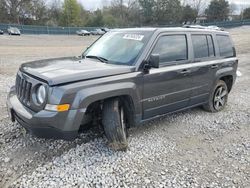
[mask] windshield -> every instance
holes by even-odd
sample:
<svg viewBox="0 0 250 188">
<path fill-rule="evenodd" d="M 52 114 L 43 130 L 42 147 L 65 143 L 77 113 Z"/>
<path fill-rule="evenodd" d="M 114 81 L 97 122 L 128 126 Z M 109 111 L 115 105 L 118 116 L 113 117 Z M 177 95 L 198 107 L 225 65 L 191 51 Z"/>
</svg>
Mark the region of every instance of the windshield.
<svg viewBox="0 0 250 188">
<path fill-rule="evenodd" d="M 13 31 L 16 32 L 20 31 L 16 28 L 9 28 Z"/>
<path fill-rule="evenodd" d="M 126 65 L 133 65 L 135 61 L 142 51 L 144 47 L 148 41 L 152 33 L 153 32 L 146 31 L 148 32 L 127 32 L 123 31 L 121 32 L 117 32 L 113 31 L 115 32 L 110 32 L 106 34 L 94 43 L 90 48 L 86 50 L 84 54 L 83 54 L 85 58 L 90 58 L 97 57 L 106 60 L 105 63 L 117 64 Z"/>
</svg>

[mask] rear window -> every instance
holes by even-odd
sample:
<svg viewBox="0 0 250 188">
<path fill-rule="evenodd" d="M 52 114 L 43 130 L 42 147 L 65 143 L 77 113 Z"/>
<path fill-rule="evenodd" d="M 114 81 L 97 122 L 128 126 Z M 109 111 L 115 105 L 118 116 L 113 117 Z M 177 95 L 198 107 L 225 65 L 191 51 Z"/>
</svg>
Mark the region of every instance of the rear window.
<svg viewBox="0 0 250 188">
<path fill-rule="evenodd" d="M 229 37 L 230 36 L 222 35 L 217 35 L 217 41 L 219 46 L 220 56 L 225 57 L 233 57 L 234 55 L 234 51 L 233 46 Z"/>
<path fill-rule="evenodd" d="M 196 59 L 199 58 L 203 58 L 214 57 L 215 55 L 214 46 L 213 42 L 212 37 L 211 35 L 192 35 L 192 40 L 194 51 L 194 56 Z"/>
</svg>

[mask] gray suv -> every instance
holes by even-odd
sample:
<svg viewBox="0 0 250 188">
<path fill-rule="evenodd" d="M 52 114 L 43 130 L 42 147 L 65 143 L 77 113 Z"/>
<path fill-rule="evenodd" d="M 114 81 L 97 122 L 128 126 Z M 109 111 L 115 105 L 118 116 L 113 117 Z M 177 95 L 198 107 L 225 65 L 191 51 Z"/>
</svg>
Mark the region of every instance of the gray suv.
<svg viewBox="0 0 250 188">
<path fill-rule="evenodd" d="M 112 30 L 97 40 L 78 58 L 59 58 L 32 62 L 21 65 L 16 77 L 16 84 L 12 87 L 7 100 L 8 110 L 12 121 L 16 121 L 32 133 L 40 137 L 64 139 L 70 140 L 76 138 L 80 128 L 95 123 L 102 125 L 107 138 L 113 148 L 122 150 L 127 148 L 127 129 L 163 115 L 199 106 L 210 112 L 217 112 L 223 110 L 227 102 L 228 96 L 235 81 L 238 62 L 235 49 L 228 33 L 223 31 L 209 29 L 179 28 L 141 28 L 137 29 L 126 29 Z"/>
</svg>

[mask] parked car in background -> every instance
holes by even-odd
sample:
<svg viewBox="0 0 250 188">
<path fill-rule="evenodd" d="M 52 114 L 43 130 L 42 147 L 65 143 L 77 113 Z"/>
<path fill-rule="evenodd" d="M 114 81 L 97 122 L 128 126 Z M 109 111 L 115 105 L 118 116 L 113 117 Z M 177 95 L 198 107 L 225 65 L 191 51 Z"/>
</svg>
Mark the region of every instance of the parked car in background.
<svg viewBox="0 0 250 188">
<path fill-rule="evenodd" d="M 102 35 L 106 33 L 100 29 L 96 29 L 90 32 L 92 33 L 90 34 L 95 35 Z"/>
<path fill-rule="evenodd" d="M 102 28 L 100 29 L 106 33 L 110 31 L 110 29 L 108 28 Z"/>
<path fill-rule="evenodd" d="M 0 31 L 0 35 L 3 35 L 4 33 L 1 29 Z"/>
<path fill-rule="evenodd" d="M 78 30 L 80 31 L 76 31 L 77 35 L 82 36 L 89 36 L 91 33 L 89 31 L 85 30 Z"/>
<path fill-rule="evenodd" d="M 21 33 L 20 30 L 18 28 L 14 27 L 9 27 L 7 30 L 9 35 L 19 35 L 20 37 Z"/>
</svg>

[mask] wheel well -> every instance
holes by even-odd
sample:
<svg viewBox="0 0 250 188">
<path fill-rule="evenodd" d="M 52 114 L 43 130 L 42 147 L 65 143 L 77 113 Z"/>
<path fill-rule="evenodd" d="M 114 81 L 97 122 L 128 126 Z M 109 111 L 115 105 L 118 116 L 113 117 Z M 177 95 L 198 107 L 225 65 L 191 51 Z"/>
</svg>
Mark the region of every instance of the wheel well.
<svg viewBox="0 0 250 188">
<path fill-rule="evenodd" d="M 229 75 L 227 76 L 222 77 L 219 79 L 223 81 L 226 83 L 229 93 L 231 91 L 233 83 L 233 76 Z"/>
<path fill-rule="evenodd" d="M 132 99 L 131 96 L 127 95 L 123 95 L 125 96 L 120 96 L 118 97 L 122 102 L 125 108 L 126 113 L 128 120 L 127 118 L 128 122 L 128 127 L 133 127 L 135 123 L 135 107 Z"/>
<path fill-rule="evenodd" d="M 134 125 L 135 121 L 134 120 L 135 109 L 133 101 L 131 97 L 132 96 L 126 95 L 121 95 L 123 96 L 118 96 L 107 98 L 100 100 L 94 102 L 88 105 L 86 112 L 87 115 L 91 115 L 93 120 L 95 118 L 99 119 L 101 118 L 102 108 L 104 101 L 109 100 L 111 100 L 117 98 L 121 101 L 125 108 L 125 112 L 128 118 L 128 123 L 129 127 L 135 126 Z"/>
</svg>

